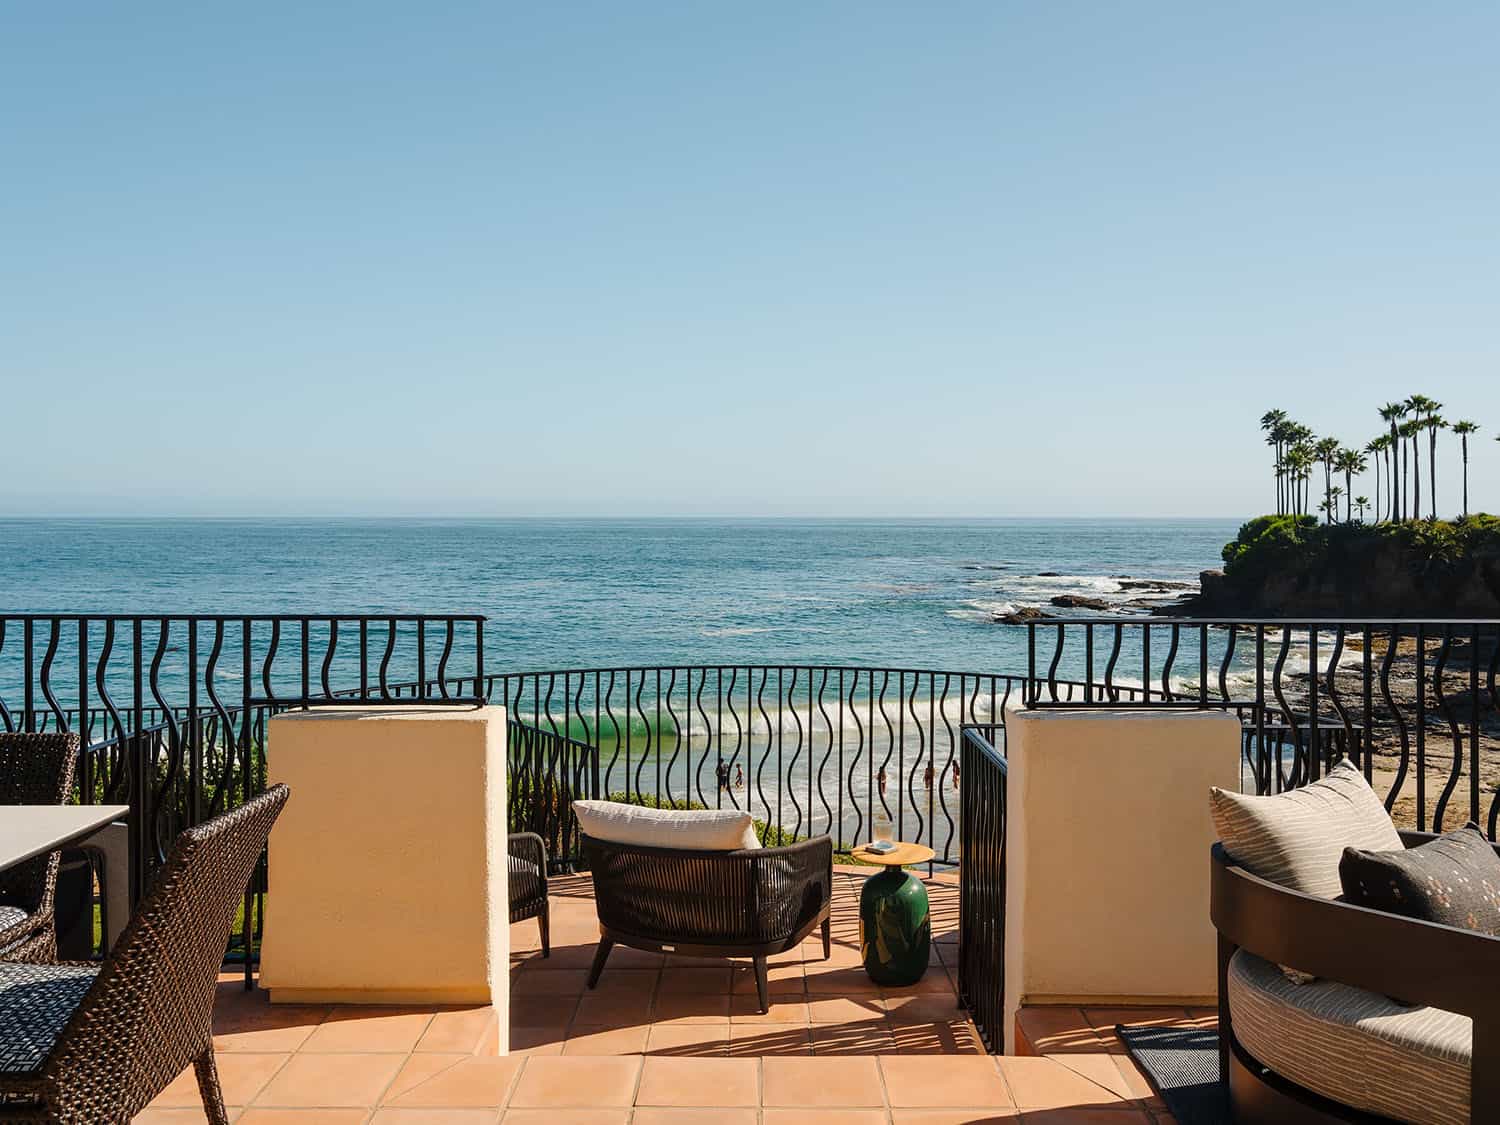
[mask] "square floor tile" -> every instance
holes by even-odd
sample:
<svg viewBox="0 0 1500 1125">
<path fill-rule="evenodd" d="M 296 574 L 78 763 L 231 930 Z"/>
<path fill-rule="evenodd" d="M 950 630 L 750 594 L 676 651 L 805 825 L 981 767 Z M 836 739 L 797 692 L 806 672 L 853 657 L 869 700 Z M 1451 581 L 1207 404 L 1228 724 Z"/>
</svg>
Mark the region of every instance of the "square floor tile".
<svg viewBox="0 0 1500 1125">
<path fill-rule="evenodd" d="M 628 1027 L 593 1029 L 586 1027 L 576 1027 L 564 1045 L 562 1052 L 563 1056 L 586 1055 L 601 1055 L 612 1056 L 641 1054 L 645 1051 L 650 1024 L 642 1024 Z"/>
<path fill-rule="evenodd" d="M 217 1058 L 216 1063 L 222 1092 L 227 1105 L 247 1105 L 294 1056 L 282 1053 L 268 1054 L 247 1054 L 227 1054 Z M 194 1070 L 190 1065 L 150 1103 L 155 1107 L 201 1107 L 201 1097 Z"/>
<path fill-rule="evenodd" d="M 1054 1059 L 1033 1057 L 999 1056 L 995 1060 L 1012 1094 L 1014 1103 L 1024 1110 L 1101 1106 L 1122 1106 L 1129 1105 L 1112 1091 L 1070 1070 Z"/>
<path fill-rule="evenodd" d="M 377 1053 L 348 1054 L 326 1053 L 300 1053 L 291 1058 L 255 1098 L 255 1105 L 293 1107 L 372 1107 L 378 1103 L 382 1094 L 406 1061 L 408 1056 Z"/>
<path fill-rule="evenodd" d="M 655 1024 L 650 1027 L 646 1050 L 647 1054 L 683 1057 L 714 1057 L 727 1055 L 729 1043 L 729 1024 L 725 1022 L 718 1024 Z"/>
<path fill-rule="evenodd" d="M 759 1102 L 759 1064 L 753 1059 L 740 1059 L 648 1057 L 644 1060 L 635 1101 L 636 1106 L 725 1107 L 756 1107 Z"/>
<path fill-rule="evenodd" d="M 1010 1093 L 990 1057 L 928 1057 L 882 1056 L 879 1060 L 889 1102 L 893 1106 L 919 1108 L 972 1106 L 1003 1106 L 1011 1103 Z"/>
<path fill-rule="evenodd" d="M 344 1006 L 336 1009 L 308 1038 L 301 1048 L 302 1052 L 328 1052 L 339 1053 L 362 1052 L 411 1052 L 432 1020 L 432 1012 L 388 1009 L 373 1007 Z"/>
<path fill-rule="evenodd" d="M 423 1067 L 421 1075 L 409 1077 L 406 1067 L 395 1079 L 384 1100 L 386 1104 L 402 1107 L 498 1108 L 504 1105 L 516 1076 L 528 1059 L 523 1056 L 486 1058 L 469 1055 L 455 1057 L 431 1073 L 423 1065 L 427 1059 L 448 1057 L 432 1055 L 412 1055 L 407 1067 Z"/>
<path fill-rule="evenodd" d="M 762 1060 L 763 1105 L 768 1108 L 877 1107 L 884 1105 L 884 1097 L 879 1070 L 874 1057 L 818 1058 L 766 1058 Z"/>
<path fill-rule="evenodd" d="M 532 1057 L 528 1058 L 510 1102 L 510 1108 L 582 1107 L 587 1108 L 627 1107 L 632 1104 L 642 1061 L 640 1057 Z"/>
</svg>

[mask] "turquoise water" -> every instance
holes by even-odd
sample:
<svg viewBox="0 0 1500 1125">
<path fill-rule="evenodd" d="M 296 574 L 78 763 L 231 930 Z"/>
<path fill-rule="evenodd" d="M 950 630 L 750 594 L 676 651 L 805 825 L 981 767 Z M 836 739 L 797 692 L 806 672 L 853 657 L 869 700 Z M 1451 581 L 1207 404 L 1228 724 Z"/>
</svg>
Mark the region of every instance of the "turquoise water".
<svg viewBox="0 0 1500 1125">
<path fill-rule="evenodd" d="M 1219 561 L 1219 549 L 1237 530 L 1234 520 L 134 520 L 0 520 L 0 611 L 175 613 L 460 611 L 486 613 L 487 664 L 492 671 L 630 664 L 761 662 L 866 664 L 1007 672 L 1025 669 L 1025 630 L 993 624 L 993 614 L 1069 592 L 1101 597 L 1122 608 L 1140 593 L 1120 589 L 1118 576 L 1189 580 Z"/>
</svg>

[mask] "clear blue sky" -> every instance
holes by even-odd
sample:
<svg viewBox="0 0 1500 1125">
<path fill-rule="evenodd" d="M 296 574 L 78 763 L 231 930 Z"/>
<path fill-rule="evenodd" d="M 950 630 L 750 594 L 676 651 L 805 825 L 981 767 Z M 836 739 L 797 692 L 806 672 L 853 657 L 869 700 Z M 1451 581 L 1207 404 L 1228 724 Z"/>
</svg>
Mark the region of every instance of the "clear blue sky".
<svg viewBox="0 0 1500 1125">
<path fill-rule="evenodd" d="M 1255 418 L 1272 405 L 1351 440 L 1377 433 L 1379 403 L 1420 391 L 1483 423 L 1472 475 L 1476 504 L 1500 509 L 1500 87 L 1495 70 L 1500 4 L 1004 2 L 947 4 L 7 4 L 0 18 L 0 513 L 363 514 L 1242 514 L 1265 507 L 1271 489 Z M 1456 456 L 1439 469 L 1445 508 L 1456 507 Z"/>
</svg>

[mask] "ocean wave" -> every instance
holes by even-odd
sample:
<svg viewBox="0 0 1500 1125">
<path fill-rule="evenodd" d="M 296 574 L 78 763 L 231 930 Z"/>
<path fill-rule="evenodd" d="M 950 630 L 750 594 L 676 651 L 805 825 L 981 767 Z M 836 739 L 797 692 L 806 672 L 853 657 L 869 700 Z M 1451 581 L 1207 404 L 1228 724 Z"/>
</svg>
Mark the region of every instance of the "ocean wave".
<svg viewBox="0 0 1500 1125">
<path fill-rule="evenodd" d="M 726 626 L 715 628 L 704 627 L 699 630 L 701 636 L 712 638 L 746 636 L 782 631 L 782 627 L 776 626 Z"/>
</svg>

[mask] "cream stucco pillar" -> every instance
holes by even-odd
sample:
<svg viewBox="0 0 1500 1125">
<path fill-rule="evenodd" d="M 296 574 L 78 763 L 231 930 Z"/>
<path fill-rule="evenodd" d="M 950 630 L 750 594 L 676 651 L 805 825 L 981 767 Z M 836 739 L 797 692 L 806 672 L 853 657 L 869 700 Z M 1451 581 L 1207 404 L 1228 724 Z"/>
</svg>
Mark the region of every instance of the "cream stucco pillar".
<svg viewBox="0 0 1500 1125">
<path fill-rule="evenodd" d="M 1238 788 L 1241 727 L 1236 717 L 1222 712 L 1171 710 L 1013 710 L 1007 713 L 1006 1039 L 1013 1051 L 1014 1013 L 1024 1004 L 1211 1003 L 1216 990 L 1215 934 L 1209 919 L 1209 849 L 1215 837 L 1207 805 L 1210 786 Z"/>
<path fill-rule="evenodd" d="M 412 1003 L 486 1003 L 499 1007 L 502 1038 L 507 1025 L 509 943 L 505 771 L 505 713 L 501 707 L 405 707 L 381 709 L 326 708 L 285 713 L 270 720 L 266 737 L 269 779 L 289 785 L 292 797 L 272 833 L 261 980 L 275 1002 Z"/>
</svg>

